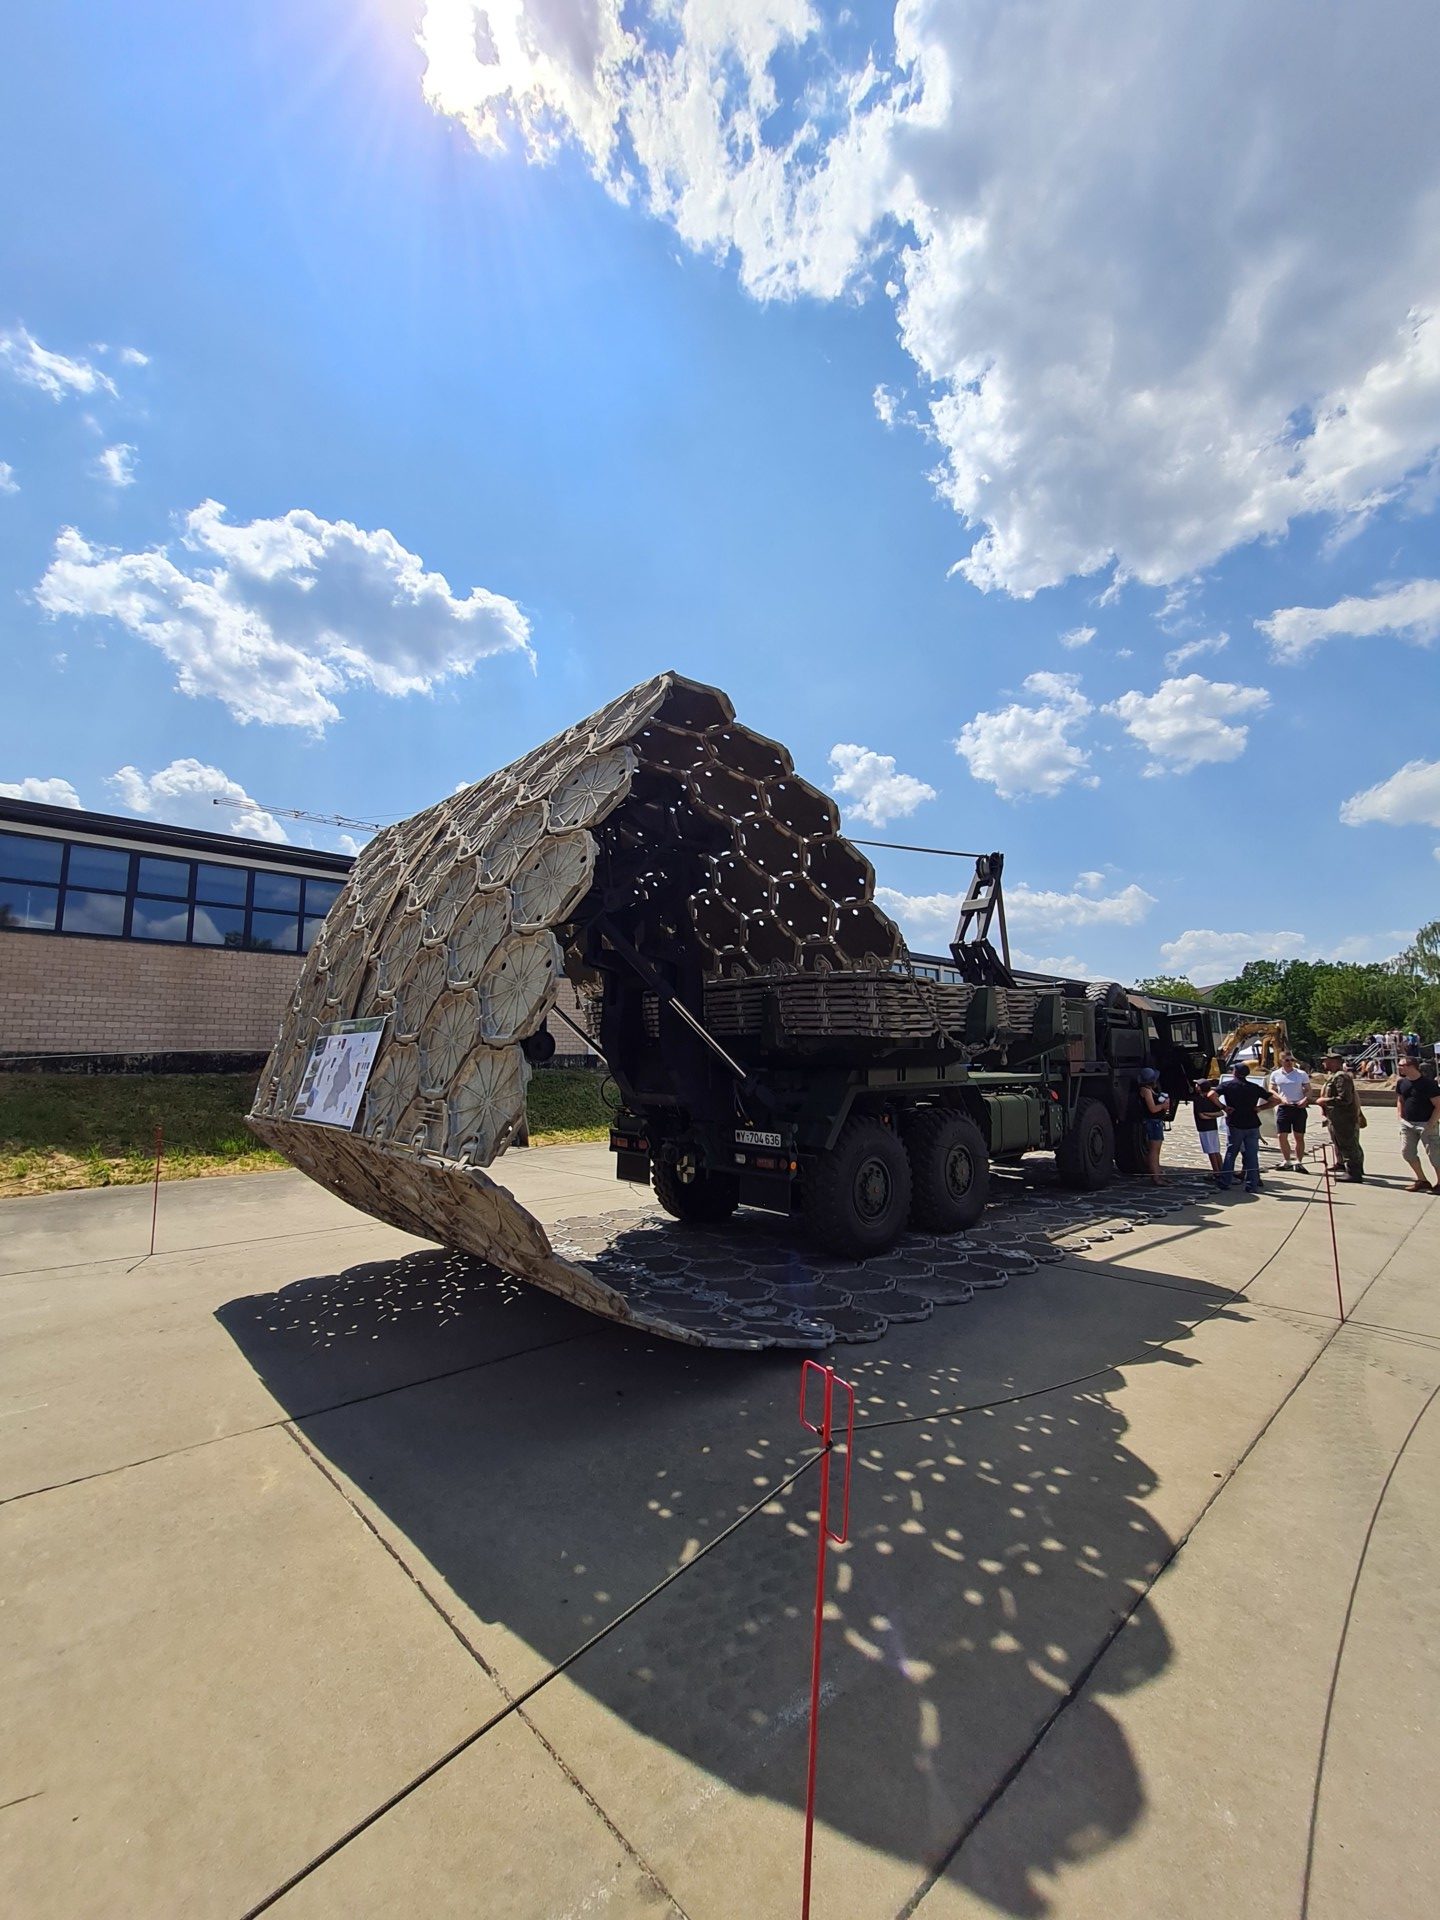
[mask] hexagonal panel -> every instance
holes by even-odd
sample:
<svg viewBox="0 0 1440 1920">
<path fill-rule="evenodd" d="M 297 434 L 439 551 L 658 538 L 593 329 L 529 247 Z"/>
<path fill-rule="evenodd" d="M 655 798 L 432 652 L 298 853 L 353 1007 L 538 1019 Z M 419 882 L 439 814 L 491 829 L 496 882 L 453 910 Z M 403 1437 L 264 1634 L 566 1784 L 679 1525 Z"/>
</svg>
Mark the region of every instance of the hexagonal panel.
<svg viewBox="0 0 1440 1920">
<path fill-rule="evenodd" d="M 832 907 L 826 896 L 808 880 L 791 876 L 777 882 L 774 890 L 777 920 L 797 939 L 822 938 L 830 934 Z"/>
<path fill-rule="evenodd" d="M 771 816 L 804 838 L 838 833 L 839 817 L 833 802 L 796 776 L 768 783 L 766 790 L 766 803 Z"/>
<path fill-rule="evenodd" d="M 806 870 L 819 887 L 838 905 L 867 900 L 873 897 L 874 871 L 871 863 L 846 840 L 827 838 L 809 843 L 806 853 Z"/>
</svg>

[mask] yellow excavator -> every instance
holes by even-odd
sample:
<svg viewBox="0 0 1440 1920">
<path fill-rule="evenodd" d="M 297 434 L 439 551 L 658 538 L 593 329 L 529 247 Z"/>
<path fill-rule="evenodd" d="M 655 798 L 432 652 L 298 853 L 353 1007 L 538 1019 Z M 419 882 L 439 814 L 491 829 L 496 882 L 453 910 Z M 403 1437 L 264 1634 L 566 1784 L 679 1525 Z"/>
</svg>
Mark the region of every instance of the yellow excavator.
<svg viewBox="0 0 1440 1920">
<path fill-rule="evenodd" d="M 1289 1049 L 1287 1024 L 1282 1019 L 1268 1020 L 1253 1019 L 1241 1021 L 1220 1037 L 1208 1071 L 1211 1078 L 1218 1078 L 1243 1051 L 1249 1057 L 1253 1048 L 1252 1070 L 1261 1075 L 1267 1074 L 1279 1065 L 1281 1056 Z"/>
</svg>

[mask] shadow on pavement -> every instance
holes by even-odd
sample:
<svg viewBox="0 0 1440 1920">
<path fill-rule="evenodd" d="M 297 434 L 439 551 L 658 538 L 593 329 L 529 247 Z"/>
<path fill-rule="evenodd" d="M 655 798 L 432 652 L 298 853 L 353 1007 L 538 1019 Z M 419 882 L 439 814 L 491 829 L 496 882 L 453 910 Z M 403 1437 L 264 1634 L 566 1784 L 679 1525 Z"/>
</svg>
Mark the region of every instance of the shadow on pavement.
<svg viewBox="0 0 1440 1920">
<path fill-rule="evenodd" d="M 915 1881 L 943 1862 L 1169 1556 L 1173 1543 L 1145 1509 L 1155 1481 L 1108 1396 L 1123 1380 L 1115 1370 L 1070 1386 L 1051 1384 L 1125 1364 L 1144 1347 L 1185 1341 L 1196 1315 L 1234 1310 L 1211 1296 L 1044 1267 L 1010 1286 L 838 1357 L 859 1395 L 851 1542 L 832 1563 L 822 1817 L 829 1826 L 915 1866 Z M 438 1249 L 229 1302 L 217 1316 L 317 1454 L 361 1491 L 381 1526 L 509 1692 L 519 1691 L 702 1548 L 809 1453 L 794 1403 L 800 1356 L 697 1351 L 625 1333 Z M 526 1710 L 693 1912 L 769 1911 L 776 1891 L 745 1852 L 744 1806 L 705 1783 L 801 1805 L 818 1472 L 814 1467 L 584 1657 Z M 1145 1794 L 1122 1731 L 1099 1698 L 1073 1705 L 1095 1724 L 1086 1750 L 1106 1757 L 1052 1801 L 1001 1880 L 976 1891 L 1016 1916 L 1047 1910 L 1035 1879 L 1122 1837 L 1140 1818 Z M 1168 1663 L 1165 1633 L 1149 1608 L 1124 1630 L 1120 1691 L 1141 1687 Z M 691 1905 L 684 1877 L 706 1834 L 733 1854 L 719 1906 Z M 650 1741 L 694 1765 L 657 1776 Z M 957 1417 L 906 1409 L 1002 1401 Z M 645 1738 L 620 1739 L 598 1706 Z M 1153 1363 L 1190 1365 L 1173 1347 Z"/>
</svg>

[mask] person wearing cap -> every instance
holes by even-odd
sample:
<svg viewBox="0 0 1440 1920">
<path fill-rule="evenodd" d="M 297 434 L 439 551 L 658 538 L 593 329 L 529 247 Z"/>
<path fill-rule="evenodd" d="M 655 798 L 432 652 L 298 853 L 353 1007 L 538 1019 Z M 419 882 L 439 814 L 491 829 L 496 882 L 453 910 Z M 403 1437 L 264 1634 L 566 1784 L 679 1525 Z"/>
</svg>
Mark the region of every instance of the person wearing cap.
<svg viewBox="0 0 1440 1920">
<path fill-rule="evenodd" d="M 1346 1067 L 1341 1054 L 1330 1052 L 1323 1059 L 1326 1076 L 1319 1101 L 1320 1108 L 1344 1171 L 1339 1177 L 1350 1183 L 1363 1183 L 1365 1176 L 1364 1154 L 1358 1131 L 1366 1124 L 1353 1073 Z"/>
<path fill-rule="evenodd" d="M 1397 1064 L 1397 1114 L 1400 1122 L 1402 1157 L 1411 1168 L 1414 1176 L 1408 1190 L 1413 1192 L 1440 1193 L 1440 1083 L 1424 1073 L 1416 1060 L 1404 1056 Z M 1426 1177 L 1419 1158 L 1422 1146 L 1435 1176 L 1434 1186 Z"/>
<path fill-rule="evenodd" d="M 1169 1110 L 1169 1096 L 1158 1089 L 1159 1073 L 1154 1067 L 1147 1066 L 1140 1071 L 1138 1088 L 1144 1127 L 1148 1176 L 1152 1184 L 1162 1184 L 1160 1161 L 1165 1132 L 1165 1123 Z"/>
<path fill-rule="evenodd" d="M 1237 1157 L 1242 1159 L 1246 1192 L 1257 1195 L 1261 1190 L 1259 1161 L 1260 1110 L 1279 1104 L 1262 1086 L 1250 1081 L 1248 1064 L 1239 1061 L 1232 1069 L 1232 1077 L 1222 1081 L 1216 1091 L 1216 1097 L 1226 1109 L 1228 1140 L 1222 1168 L 1215 1176 L 1216 1184 L 1224 1191 L 1231 1187 Z"/>
</svg>

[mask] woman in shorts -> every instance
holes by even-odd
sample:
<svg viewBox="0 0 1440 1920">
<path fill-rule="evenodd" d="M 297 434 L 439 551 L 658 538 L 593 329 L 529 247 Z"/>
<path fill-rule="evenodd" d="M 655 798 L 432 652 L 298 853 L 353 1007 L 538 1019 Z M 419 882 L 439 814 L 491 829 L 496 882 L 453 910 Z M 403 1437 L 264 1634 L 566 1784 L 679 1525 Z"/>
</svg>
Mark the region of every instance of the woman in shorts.
<svg viewBox="0 0 1440 1920">
<path fill-rule="evenodd" d="M 1158 1090 L 1159 1073 L 1154 1067 L 1145 1067 L 1139 1074 L 1139 1092 L 1146 1145 L 1148 1176 L 1152 1184 L 1162 1184 L 1160 1161 L 1165 1132 L 1165 1121 L 1169 1107 L 1169 1096 Z"/>
<path fill-rule="evenodd" d="M 1220 1142 L 1219 1126 L 1224 1110 L 1214 1096 L 1215 1081 L 1207 1079 L 1194 1083 L 1192 1107 L 1201 1150 L 1207 1155 L 1213 1172 L 1218 1174 L 1223 1163 Z"/>
</svg>

